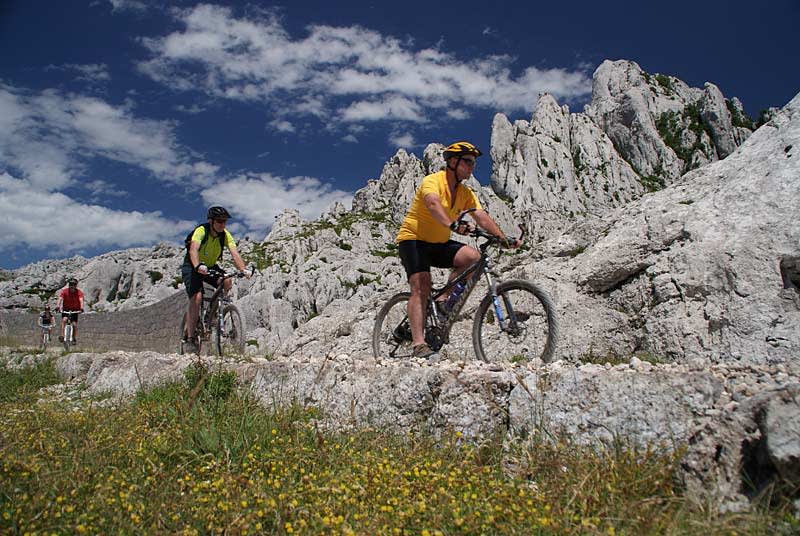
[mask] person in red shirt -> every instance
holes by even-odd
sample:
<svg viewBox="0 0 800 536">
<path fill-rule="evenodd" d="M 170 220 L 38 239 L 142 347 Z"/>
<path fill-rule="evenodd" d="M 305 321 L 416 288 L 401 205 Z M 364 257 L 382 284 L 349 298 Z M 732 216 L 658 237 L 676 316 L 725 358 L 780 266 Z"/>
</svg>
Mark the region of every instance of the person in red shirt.
<svg viewBox="0 0 800 536">
<path fill-rule="evenodd" d="M 84 293 L 77 287 L 78 281 L 74 278 L 70 278 L 68 282 L 68 286 L 59 291 L 57 304 L 56 308 L 62 313 L 60 342 L 63 342 L 66 322 L 68 315 L 71 319 L 73 327 L 72 343 L 77 343 L 77 339 L 78 311 L 83 313 L 84 307 Z M 67 314 L 63 311 L 71 311 Z"/>
</svg>

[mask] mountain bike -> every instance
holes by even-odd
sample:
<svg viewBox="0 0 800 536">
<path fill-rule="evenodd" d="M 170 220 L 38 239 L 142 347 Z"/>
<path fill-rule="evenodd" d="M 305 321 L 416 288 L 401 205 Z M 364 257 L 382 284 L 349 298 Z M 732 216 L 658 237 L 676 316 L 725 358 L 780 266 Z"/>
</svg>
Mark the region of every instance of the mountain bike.
<svg viewBox="0 0 800 536">
<path fill-rule="evenodd" d="M 457 277 L 442 287 L 433 289 L 427 303 L 425 318 L 425 341 L 436 353 L 449 342 L 451 330 L 479 280 L 485 277 L 489 289 L 475 310 L 472 328 L 472 341 L 476 356 L 482 361 L 505 362 L 525 361 L 537 357 L 546 362 L 552 360 L 556 347 L 558 332 L 558 323 L 554 304 L 548 294 L 533 282 L 516 279 L 502 282 L 493 270 L 494 261 L 489 252 L 491 247 L 499 249 L 502 241 L 498 238 L 477 227 L 468 234 L 476 239 L 486 239 L 479 247 L 481 257 Z M 410 292 L 402 292 L 391 296 L 377 314 L 373 331 L 373 352 L 376 359 L 412 357 L 412 337 L 407 311 Z M 463 291 L 455 300 L 450 310 L 444 311 L 440 299 L 448 295 L 456 285 L 463 286 Z M 461 214 L 458 221 L 464 223 L 464 216 L 475 209 L 471 209 Z"/>
<path fill-rule="evenodd" d="M 72 311 L 66 310 L 62 310 L 61 313 L 67 315 L 65 318 L 66 320 L 64 329 L 63 344 L 65 350 L 69 351 L 71 345 L 76 343 L 73 341 L 74 337 L 74 330 L 72 316 L 73 314 L 76 315 L 81 313 L 82 311 L 78 310 Z"/>
<path fill-rule="evenodd" d="M 202 354 L 202 347 L 213 340 L 215 349 L 218 356 L 238 354 L 243 354 L 245 349 L 245 327 L 242 315 L 236 306 L 230 303 L 224 292 L 224 280 L 228 279 L 246 277 L 244 272 L 229 273 L 211 268 L 208 274 L 213 278 L 218 278 L 219 284 L 216 288 L 208 283 L 203 283 L 203 296 L 195 332 L 198 356 Z M 185 352 L 186 334 L 186 314 L 184 314 L 180 328 L 181 337 L 179 352 L 182 356 Z"/>
<path fill-rule="evenodd" d="M 39 342 L 40 346 L 40 350 L 45 351 L 50 341 L 51 332 L 54 326 L 54 323 L 46 324 L 42 323 L 41 318 L 37 323 L 41 330 L 40 338 Z"/>
</svg>

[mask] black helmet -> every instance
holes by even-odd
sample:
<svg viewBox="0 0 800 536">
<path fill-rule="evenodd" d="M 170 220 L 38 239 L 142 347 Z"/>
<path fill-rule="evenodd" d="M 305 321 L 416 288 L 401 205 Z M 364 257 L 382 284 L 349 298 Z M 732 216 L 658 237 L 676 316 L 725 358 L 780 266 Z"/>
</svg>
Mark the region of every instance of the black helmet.
<svg viewBox="0 0 800 536">
<path fill-rule="evenodd" d="M 45 311 L 49 311 L 51 308 L 50 304 L 45 304 L 44 307 Z"/>
<path fill-rule="evenodd" d="M 481 151 L 471 143 L 466 141 L 459 141 L 461 142 L 456 142 L 448 146 L 443 152 L 443 156 L 445 160 L 454 156 L 473 155 L 476 157 L 481 156 Z"/>
<path fill-rule="evenodd" d="M 227 210 L 223 207 L 219 206 L 213 206 L 208 209 L 207 218 L 210 219 L 230 219 L 231 217 Z"/>
</svg>

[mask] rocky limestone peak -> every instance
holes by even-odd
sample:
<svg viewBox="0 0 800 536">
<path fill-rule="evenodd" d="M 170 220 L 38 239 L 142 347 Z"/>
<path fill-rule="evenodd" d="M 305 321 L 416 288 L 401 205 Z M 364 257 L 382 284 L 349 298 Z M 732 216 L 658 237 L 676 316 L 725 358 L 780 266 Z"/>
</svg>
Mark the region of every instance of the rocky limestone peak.
<svg viewBox="0 0 800 536">
<path fill-rule="evenodd" d="M 322 214 L 321 219 L 335 218 L 340 216 L 344 214 L 348 211 L 344 204 L 337 200 Z"/>
<path fill-rule="evenodd" d="M 299 210 L 292 208 L 287 208 L 277 215 L 270 231 L 264 240 L 271 241 L 289 236 L 297 232 L 302 226 L 305 221 L 301 216 Z"/>
<path fill-rule="evenodd" d="M 796 149 L 800 144 L 800 94 L 726 159 L 709 164 L 683 177 L 680 183 L 635 201 L 617 213 L 608 215 L 595 243 L 573 259 L 578 284 L 600 301 L 620 306 L 624 314 L 615 321 L 638 327 L 628 334 L 630 347 L 682 359 L 697 357 L 772 363 L 795 359 L 800 347 L 800 336 L 795 328 L 800 324 L 800 294 L 791 282 L 800 253 L 800 231 L 796 225 L 786 225 L 800 218 L 800 167 Z M 612 314 L 610 308 L 596 317 Z"/>
<path fill-rule="evenodd" d="M 559 106 L 554 97 L 549 94 L 543 94 L 539 99 L 535 107 L 530 124 L 532 133 L 546 135 L 564 144 L 566 148 L 569 148 L 570 131 L 570 122 L 569 109 L 567 105 Z"/>
<path fill-rule="evenodd" d="M 592 100 L 585 108 L 585 112 L 606 132 L 620 154 L 643 178 L 663 184 L 672 183 L 685 172 L 729 155 L 752 132 L 752 123 L 737 105 L 726 99 L 714 84 L 706 84 L 704 89 L 692 88 L 677 78 L 661 74 L 652 75 L 645 72 L 634 62 L 624 60 L 614 61 L 606 60 L 594 72 Z M 730 111 L 735 109 L 736 121 Z"/>
<path fill-rule="evenodd" d="M 407 153 L 405 149 L 400 148 L 395 154 L 385 165 L 378 180 L 370 180 L 366 187 L 356 192 L 353 201 L 353 212 L 365 212 L 389 209 L 393 219 L 399 223 L 405 213 L 405 207 L 409 206 L 418 184 L 426 174 L 424 165 L 415 155 Z"/>
<path fill-rule="evenodd" d="M 558 233 L 579 218 L 601 215 L 610 208 L 617 207 L 637 197 L 646 190 L 638 176 L 616 151 L 609 137 L 585 114 L 570 114 L 568 107 L 558 105 L 552 96 L 546 94 L 539 100 L 530 123 L 520 120 L 512 125 L 504 114 L 496 114 L 493 122 L 491 152 L 493 163 L 491 186 L 498 195 L 510 203 L 517 218 L 525 222 L 534 232 L 535 239 L 542 240 Z"/>
</svg>

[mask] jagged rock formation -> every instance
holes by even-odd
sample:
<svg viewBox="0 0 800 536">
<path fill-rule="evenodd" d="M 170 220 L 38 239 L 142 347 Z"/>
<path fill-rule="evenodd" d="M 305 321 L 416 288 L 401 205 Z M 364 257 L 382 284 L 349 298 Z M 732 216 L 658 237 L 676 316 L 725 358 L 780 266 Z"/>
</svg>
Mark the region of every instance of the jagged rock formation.
<svg viewBox="0 0 800 536">
<path fill-rule="evenodd" d="M 12 276 L 0 283 L 0 302 L 4 309 L 41 310 L 45 302 L 55 306 L 56 292 L 64 287 L 69 277 L 76 277 L 84 293 L 87 305 L 94 311 L 131 310 L 154 303 L 172 295 L 181 283 L 179 267 L 183 260 L 184 249 L 166 243 L 160 243 L 148 248 L 135 248 L 107 253 L 88 260 L 78 256 L 63 260 L 44 260 L 12 272 Z"/>
<path fill-rule="evenodd" d="M 604 214 L 608 209 L 623 206 L 647 191 L 654 191 L 674 182 L 687 171 L 728 156 L 749 136 L 754 126 L 737 99 L 725 99 L 717 87 L 709 83 L 702 89 L 691 88 L 677 78 L 645 73 L 635 62 L 624 61 L 604 61 L 594 73 L 592 100 L 583 113 L 570 114 L 567 106 L 559 106 L 550 94 L 541 96 L 530 122 L 517 121 L 512 125 L 503 113 L 495 116 L 492 131 L 492 158 L 495 164 L 490 184 L 502 198 L 512 200 L 515 214 L 526 221 L 540 239 L 554 236 L 576 220 Z"/>
<path fill-rule="evenodd" d="M 530 122 L 516 121 L 513 127 L 503 114 L 497 114 L 493 121 L 491 157 L 495 163 L 491 179 L 492 188 L 502 197 L 513 201 L 514 212 L 534 233 L 537 240 L 546 239 L 577 219 L 601 215 L 611 208 L 620 206 L 640 196 L 645 190 L 634 170 L 617 153 L 608 137 L 585 114 L 570 114 L 567 105 L 559 107 L 552 96 L 544 95 L 539 101 Z"/>
<path fill-rule="evenodd" d="M 614 62 L 605 60 L 594 73 L 592 100 L 585 111 L 608 135 L 620 153 L 642 177 L 660 177 L 667 185 L 688 171 L 706 163 L 726 157 L 749 136 L 754 126 L 745 113 L 738 99 L 726 99 L 715 85 L 706 82 L 704 89 L 692 88 L 677 78 L 660 74 L 648 75 L 634 62 L 621 60 Z"/>
</svg>

